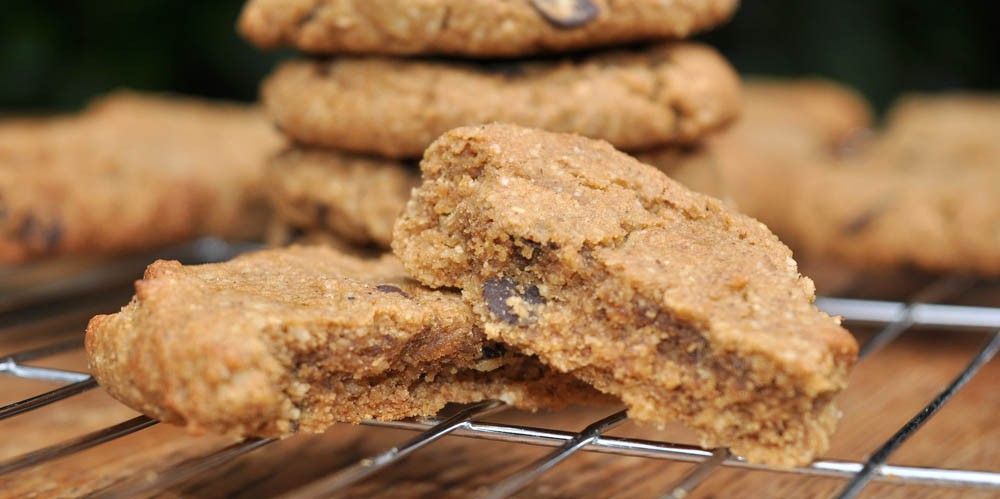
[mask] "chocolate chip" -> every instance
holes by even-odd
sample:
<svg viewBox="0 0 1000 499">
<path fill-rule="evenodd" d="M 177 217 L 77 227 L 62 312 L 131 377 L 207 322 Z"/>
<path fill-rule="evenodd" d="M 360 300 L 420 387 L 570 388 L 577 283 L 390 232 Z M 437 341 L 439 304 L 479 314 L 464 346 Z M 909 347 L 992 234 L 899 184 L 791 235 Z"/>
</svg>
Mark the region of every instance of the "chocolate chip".
<svg viewBox="0 0 1000 499">
<path fill-rule="evenodd" d="M 330 206 L 324 203 L 318 203 L 315 207 L 315 211 L 316 223 L 322 225 L 326 225 L 329 218 L 330 210 L 331 212 Z"/>
<path fill-rule="evenodd" d="M 859 234 L 869 227 L 876 219 L 886 211 L 891 203 L 890 198 L 884 198 L 861 213 L 844 226 L 841 231 L 845 235 L 855 235 Z"/>
<path fill-rule="evenodd" d="M 307 232 L 303 227 L 293 226 L 289 228 L 287 237 L 289 242 L 293 242 L 302 238 L 304 238 L 307 234 Z"/>
<path fill-rule="evenodd" d="M 408 299 L 413 297 L 410 294 L 404 291 L 400 288 L 396 286 L 387 284 L 381 284 L 376 286 L 377 290 L 384 293 L 396 293 L 401 295 Z"/>
<path fill-rule="evenodd" d="M 515 243 L 511 256 L 513 262 L 519 269 L 523 269 L 532 264 L 532 260 L 537 258 L 543 250 L 543 246 L 541 244 L 531 240 L 519 238 Z"/>
<path fill-rule="evenodd" d="M 21 241 L 30 242 L 37 230 L 37 220 L 31 213 L 27 213 L 24 217 L 18 230 L 18 237 Z"/>
<path fill-rule="evenodd" d="M 511 278 L 501 277 L 486 280 L 483 287 L 483 295 L 489 310 L 497 318 L 509 324 L 529 323 L 534 318 L 521 318 L 506 302 L 512 297 L 517 296 L 527 303 L 533 305 L 545 303 L 537 287 L 533 285 L 527 287 L 523 293 L 518 293 L 516 284 Z"/>
<path fill-rule="evenodd" d="M 533 7 L 553 26 L 560 29 L 571 29 L 584 26 L 598 17 L 600 10 L 592 0 L 532 0 Z"/>
<path fill-rule="evenodd" d="M 314 7 L 304 14 L 297 19 L 296 19 L 295 23 L 298 28 L 302 29 L 304 25 L 311 23 L 316 17 L 320 8 Z"/>
<path fill-rule="evenodd" d="M 534 305 L 538 305 L 544 303 L 544 299 L 541 295 L 539 290 L 537 286 L 532 285 L 527 288 L 521 298 L 530 304 Z"/>
<path fill-rule="evenodd" d="M 45 246 L 47 250 L 53 250 L 57 248 L 63 237 L 63 230 L 59 221 L 55 221 L 45 232 Z"/>
<path fill-rule="evenodd" d="M 335 62 L 331 60 L 325 60 L 318 62 L 315 66 L 315 70 L 318 77 L 324 78 L 329 77 L 332 72 Z"/>
<path fill-rule="evenodd" d="M 501 357 L 506 353 L 506 349 L 504 345 L 500 343 L 486 343 L 482 348 L 482 353 L 480 359 L 493 359 Z"/>
</svg>

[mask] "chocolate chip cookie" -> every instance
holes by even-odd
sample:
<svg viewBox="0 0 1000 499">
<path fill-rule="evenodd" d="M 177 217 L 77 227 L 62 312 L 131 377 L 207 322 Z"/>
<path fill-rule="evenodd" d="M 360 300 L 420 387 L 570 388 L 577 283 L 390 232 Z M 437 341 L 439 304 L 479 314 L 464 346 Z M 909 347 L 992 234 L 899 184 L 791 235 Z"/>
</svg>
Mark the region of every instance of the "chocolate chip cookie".
<svg viewBox="0 0 1000 499">
<path fill-rule="evenodd" d="M 409 198 L 411 189 L 419 182 L 419 174 L 415 166 L 396 161 L 356 155 L 329 150 L 299 148 L 287 151 L 275 157 L 268 169 L 265 185 L 278 219 L 288 226 L 307 233 L 326 232 L 348 243 L 388 248 L 391 241 L 393 224 Z"/>
<path fill-rule="evenodd" d="M 682 38 L 724 22 L 736 9 L 738 0 L 638 0 L 623 2 L 608 0 L 519 0 L 499 2 L 491 0 L 441 0 L 414 2 L 407 0 L 249 0 L 240 16 L 239 31 L 251 42 L 261 47 L 292 46 L 306 52 L 324 54 L 362 53 L 401 54 L 425 54 L 436 53 L 473 56 L 515 56 L 668 38 Z"/>
<path fill-rule="evenodd" d="M 282 146 L 283 140 L 260 110 L 248 107 L 183 98 L 119 92 L 100 99 L 78 115 L 0 123 L 0 262 L 14 262 L 67 253 L 94 254 L 118 253 L 153 248 L 205 234 L 236 237 L 260 235 L 267 207 L 259 185 L 267 158 Z"/>
<path fill-rule="evenodd" d="M 323 247 L 292 247 L 246 255 L 224 263 L 186 267 L 175 261 L 155 261 L 136 285 L 136 297 L 118 313 L 94 317 L 87 328 L 86 345 L 92 374 L 112 396 L 149 416 L 196 430 L 238 435 L 281 436 L 297 431 L 321 432 L 335 422 L 356 422 L 368 419 L 390 420 L 434 414 L 447 403 L 499 399 L 526 409 L 546 408 L 600 397 L 574 378 L 551 371 L 535 359 L 487 339 L 474 315 L 457 293 L 428 290 L 406 278 L 399 264 L 391 256 L 375 260 L 360 260 Z"/>
<path fill-rule="evenodd" d="M 633 419 L 658 423 L 680 421 L 695 429 L 706 447 L 724 446 L 754 462 L 787 466 L 807 463 L 827 448 L 839 414 L 831 400 L 844 387 L 858 347 L 851 335 L 813 305 L 813 283 L 799 274 L 790 252 L 763 224 L 733 211 L 715 199 L 687 190 L 658 171 L 597 140 L 506 125 L 486 125 L 449 131 L 429 148 L 421 164 L 423 181 L 395 228 L 393 248 L 413 277 L 433 287 L 458 287 L 486 325 L 486 336 L 538 357 L 552 368 L 569 373 L 624 401 Z"/>
<path fill-rule="evenodd" d="M 663 152 L 639 155 L 641 160 L 658 167 L 694 189 L 723 197 L 746 213 L 763 221 L 807 263 L 840 266 L 843 273 L 869 274 L 874 269 L 900 269 L 912 266 L 931 272 L 966 272 L 988 276 L 1000 275 L 1000 206 L 995 201 L 1000 195 L 1000 169 L 991 169 L 990 153 L 997 150 L 988 128 L 992 126 L 990 100 L 984 96 L 910 97 L 891 112 L 886 130 L 872 132 L 864 104 L 848 90 L 829 85 L 824 93 L 813 92 L 813 99 L 794 92 L 799 83 L 776 84 L 765 94 L 757 83 L 746 84 L 744 113 L 739 122 L 692 153 Z M 834 109 L 855 110 L 835 119 L 818 119 Z M 840 288 L 824 277 L 819 286 L 829 292 Z M 790 91 L 780 93 L 782 84 Z"/>
<path fill-rule="evenodd" d="M 1000 144 L 996 141 L 1000 134 L 1000 97 L 988 94 L 945 93 L 941 94 L 918 94 L 904 95 L 890 109 L 885 127 L 875 147 L 884 158 L 881 167 L 909 171 L 920 169 L 950 170 L 957 169 L 975 169 L 1000 172 Z"/>
<path fill-rule="evenodd" d="M 623 149 L 643 149 L 670 143 L 691 143 L 728 123 L 739 110 L 739 79 L 725 60 L 711 48 L 696 44 L 667 44 L 640 50 L 612 52 L 575 59 L 489 64 L 374 58 L 347 58 L 328 61 L 294 61 L 285 64 L 263 84 L 262 97 L 266 109 L 288 136 L 301 143 L 396 158 L 417 158 L 437 136 L 453 127 L 497 121 L 575 133 L 606 140 Z"/>
</svg>

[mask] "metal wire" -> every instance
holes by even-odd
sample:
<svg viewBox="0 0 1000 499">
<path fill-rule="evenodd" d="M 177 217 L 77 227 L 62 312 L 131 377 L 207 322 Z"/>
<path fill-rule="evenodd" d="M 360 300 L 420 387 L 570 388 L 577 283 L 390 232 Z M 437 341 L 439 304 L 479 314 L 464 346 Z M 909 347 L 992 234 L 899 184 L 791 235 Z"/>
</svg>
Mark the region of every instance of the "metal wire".
<svg viewBox="0 0 1000 499">
<path fill-rule="evenodd" d="M 956 294 L 972 285 L 972 281 L 964 277 L 952 277 L 936 281 L 915 294 L 910 301 L 891 322 L 862 345 L 858 352 L 859 359 L 863 359 L 880 349 L 886 346 L 904 332 L 915 324 L 913 316 L 914 307 L 920 303 L 928 301 L 936 301 Z"/>
<path fill-rule="evenodd" d="M 488 497 L 505 497 L 517 491 L 576 452 L 585 451 L 699 463 L 675 484 L 665 497 L 685 497 L 720 466 L 849 479 L 841 497 L 854 497 L 870 480 L 897 483 L 975 487 L 1000 491 L 1000 472 L 900 466 L 885 464 L 892 452 L 950 399 L 1000 348 L 1000 330 L 990 342 L 943 392 L 864 463 L 821 459 L 805 467 L 786 469 L 750 464 L 720 448 L 712 452 L 693 446 L 645 440 L 602 436 L 605 431 L 627 420 L 623 411 L 596 422 L 579 433 L 548 429 L 480 422 L 472 420 L 504 406 L 496 402 L 473 405 L 444 420 L 365 422 L 373 426 L 422 431 L 421 435 L 400 446 L 366 459 L 290 494 L 298 497 L 335 491 L 357 482 L 444 436 L 449 435 L 555 447 L 559 449 L 503 481 L 486 493 Z M 928 303 L 967 287 L 971 281 L 962 277 L 941 281 L 919 293 L 911 303 L 830 298 L 817 299 L 820 308 L 851 321 L 885 325 L 861 350 L 865 356 L 883 347 L 910 327 L 945 327 L 949 329 L 1000 329 L 1000 308 L 951 306 Z M 22 363 L 80 347 L 79 338 L 0 358 L 0 373 L 23 378 L 70 383 L 53 390 L 0 408 L 0 420 L 64 399 L 97 386 L 88 374 L 58 369 L 27 366 Z M 154 480 L 138 476 L 102 491 L 97 497 L 137 497 L 175 485 L 270 443 L 272 439 L 250 439 L 177 465 L 159 474 Z M 151 426 L 157 422 L 141 417 L 0 463 L 0 475 L 72 454 Z M 224 259 L 232 254 L 232 249 L 209 241 L 206 260 Z M 44 304 L 45 292 L 30 295 L 32 305 Z"/>
<path fill-rule="evenodd" d="M 816 302 L 817 306 L 829 314 L 841 316 L 853 323 L 882 325 L 892 323 L 905 313 L 905 309 L 910 308 L 909 319 L 913 327 L 944 328 L 953 331 L 979 330 L 1000 328 L 1000 308 L 915 303 L 909 305 L 900 302 L 886 301 L 874 301 L 854 299 L 820 297 Z"/>
<path fill-rule="evenodd" d="M 531 482 L 596 440 L 606 431 L 623 423 L 627 420 L 627 411 L 623 410 L 593 423 L 580 432 L 574 435 L 554 452 L 536 461 L 522 470 L 498 483 L 481 497 L 485 499 L 502 499 L 510 496 L 524 488 Z"/>
<path fill-rule="evenodd" d="M 64 386 L 39 395 L 0 407 L 0 421 L 29 411 L 34 410 L 95 388 L 97 385 L 96 381 L 88 376 L 87 379 Z"/>
<path fill-rule="evenodd" d="M 1000 472 L 886 465 L 873 472 L 875 480 L 889 483 L 959 487 L 976 487 L 1000 491 Z M 610 454 L 684 462 L 699 463 L 711 457 L 712 452 L 696 446 L 640 439 L 600 436 L 582 450 Z M 577 434 L 573 432 L 533 427 L 502 424 L 471 422 L 467 427 L 453 432 L 455 436 L 552 447 L 557 447 L 574 438 Z M 863 463 L 838 460 L 818 460 L 805 467 L 777 468 L 749 463 L 738 457 L 730 457 L 723 462 L 723 466 L 817 477 L 849 479 L 862 470 Z M 432 421 L 399 421 L 387 422 L 367 421 L 367 425 L 423 432 L 436 422 Z"/>
<path fill-rule="evenodd" d="M 432 427 L 415 438 L 398 447 L 394 447 L 374 456 L 363 459 L 352 465 L 339 471 L 333 475 L 286 494 L 285 499 L 319 497 L 326 496 L 343 489 L 402 459 L 419 449 L 460 428 L 467 426 L 473 418 L 485 416 L 507 408 L 501 401 L 485 401 L 467 407 Z"/>
<path fill-rule="evenodd" d="M 88 374 L 65 370 L 24 365 L 19 362 L 26 360 L 33 360 L 80 347 L 82 343 L 79 339 L 55 343 L 38 348 L 11 354 L 0 359 L 0 374 L 26 379 L 70 383 L 54 390 L 0 407 L 0 421 L 16 415 L 36 409 L 92 389 L 97 386 L 96 381 Z"/>
<path fill-rule="evenodd" d="M 158 422 L 145 416 L 139 416 L 132 419 L 92 433 L 51 446 L 31 452 L 7 461 L 0 463 L 0 476 L 22 469 L 40 464 L 81 451 L 155 425 Z"/>
<path fill-rule="evenodd" d="M 878 449 L 868 460 L 862 469 L 851 480 L 840 493 L 838 497 L 842 499 L 850 499 L 856 497 L 871 480 L 876 469 L 884 465 L 890 455 L 911 436 L 915 433 L 935 414 L 987 363 L 995 356 L 1000 348 L 1000 331 L 997 331 L 988 342 L 953 381 L 926 406 Z"/>
<path fill-rule="evenodd" d="M 725 448 L 719 448 L 712 452 L 711 456 L 695 467 L 682 477 L 676 484 L 672 486 L 670 492 L 663 496 L 663 499 L 684 499 L 730 456 L 730 452 Z"/>
</svg>

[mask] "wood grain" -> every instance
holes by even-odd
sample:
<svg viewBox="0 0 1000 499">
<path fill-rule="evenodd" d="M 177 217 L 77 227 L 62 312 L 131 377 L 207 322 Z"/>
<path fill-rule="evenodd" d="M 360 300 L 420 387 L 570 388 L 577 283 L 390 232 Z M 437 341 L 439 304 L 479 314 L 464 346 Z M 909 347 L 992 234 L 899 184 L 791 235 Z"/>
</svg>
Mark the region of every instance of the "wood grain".
<svg viewBox="0 0 1000 499">
<path fill-rule="evenodd" d="M 828 458 L 860 460 L 894 432 L 954 377 L 988 337 L 974 332 L 912 331 L 858 366 L 840 403 L 845 415 Z M 270 497 L 288 491 L 358 460 L 412 438 L 412 432 L 340 424 L 323 435 L 301 435 L 262 448 L 183 485 L 158 494 L 163 497 Z M 158 426 L 58 461 L 0 478 L 0 497 L 77 497 L 136 475 L 152 478 L 167 467 L 226 445 L 231 441 L 214 436 L 192 436 L 175 427 Z M 448 437 L 343 493 L 343 497 L 465 497 L 517 470 L 546 453 L 548 449 L 517 444 Z M 996 379 L 1000 379 L 1000 361 L 991 363 L 890 460 L 895 464 L 1000 470 L 1000 429 L 995 420 L 1000 408 Z M 692 465 L 587 452 L 576 455 L 525 491 L 518 497 L 656 497 Z M 118 404 L 99 389 L 40 410 L 0 422 L 0 460 L 131 418 L 136 413 Z M 692 497 L 826 497 L 843 485 L 843 481 L 726 468 L 716 472 Z M 0 335 L 0 352 L 5 353 L 79 335 L 87 315 L 95 311 L 82 311 L 65 321 L 5 330 Z M 576 430 L 610 411 L 577 409 L 553 414 L 502 413 L 489 420 Z M 985 491 L 933 487 L 872 484 L 863 497 L 996 497 Z M 0 404 L 53 388 L 54 385 L 0 377 Z M 691 442 L 691 435 L 679 428 L 656 430 L 627 423 L 610 434 Z M 84 370 L 84 355 L 78 351 L 47 359 L 39 364 Z M 118 305 L 105 304 L 103 311 L 114 310 Z"/>
</svg>

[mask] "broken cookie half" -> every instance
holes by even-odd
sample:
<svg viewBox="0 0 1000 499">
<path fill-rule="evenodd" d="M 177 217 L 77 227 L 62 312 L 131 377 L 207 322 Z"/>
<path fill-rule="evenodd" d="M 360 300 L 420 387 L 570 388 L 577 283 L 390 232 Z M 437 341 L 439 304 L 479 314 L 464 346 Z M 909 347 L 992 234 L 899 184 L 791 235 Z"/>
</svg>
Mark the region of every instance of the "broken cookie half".
<svg viewBox="0 0 1000 499">
<path fill-rule="evenodd" d="M 412 277 L 432 287 L 457 287 L 481 317 L 488 337 L 540 358 L 547 366 L 571 374 L 624 401 L 633 419 L 657 423 L 679 420 L 695 430 L 706 448 L 724 446 L 754 462 L 788 466 L 807 463 L 826 450 L 839 415 L 832 399 L 844 387 L 858 348 L 855 340 L 836 320 L 815 308 L 812 282 L 799 274 L 790 252 L 763 224 L 729 209 L 715 199 L 689 191 L 656 170 L 614 150 L 609 144 L 574 136 L 499 124 L 455 129 L 430 146 L 421 164 L 423 181 L 395 228 L 393 247 Z"/>
<path fill-rule="evenodd" d="M 86 344 L 92 374 L 116 399 L 152 417 L 198 430 L 237 435 L 282 436 L 296 431 L 321 432 L 335 422 L 357 422 L 367 419 L 391 420 L 436 414 L 446 403 L 498 399 L 524 409 L 552 408 L 575 402 L 603 400 L 604 396 L 569 375 L 554 372 L 533 358 L 487 340 L 474 314 L 457 293 L 431 291 L 404 277 L 401 266 L 391 257 L 366 261 L 322 247 L 293 247 L 241 256 L 227 263 L 187 266 L 174 261 L 157 261 L 136 284 L 136 296 L 120 313 L 95 317 L 88 326 Z"/>
</svg>

